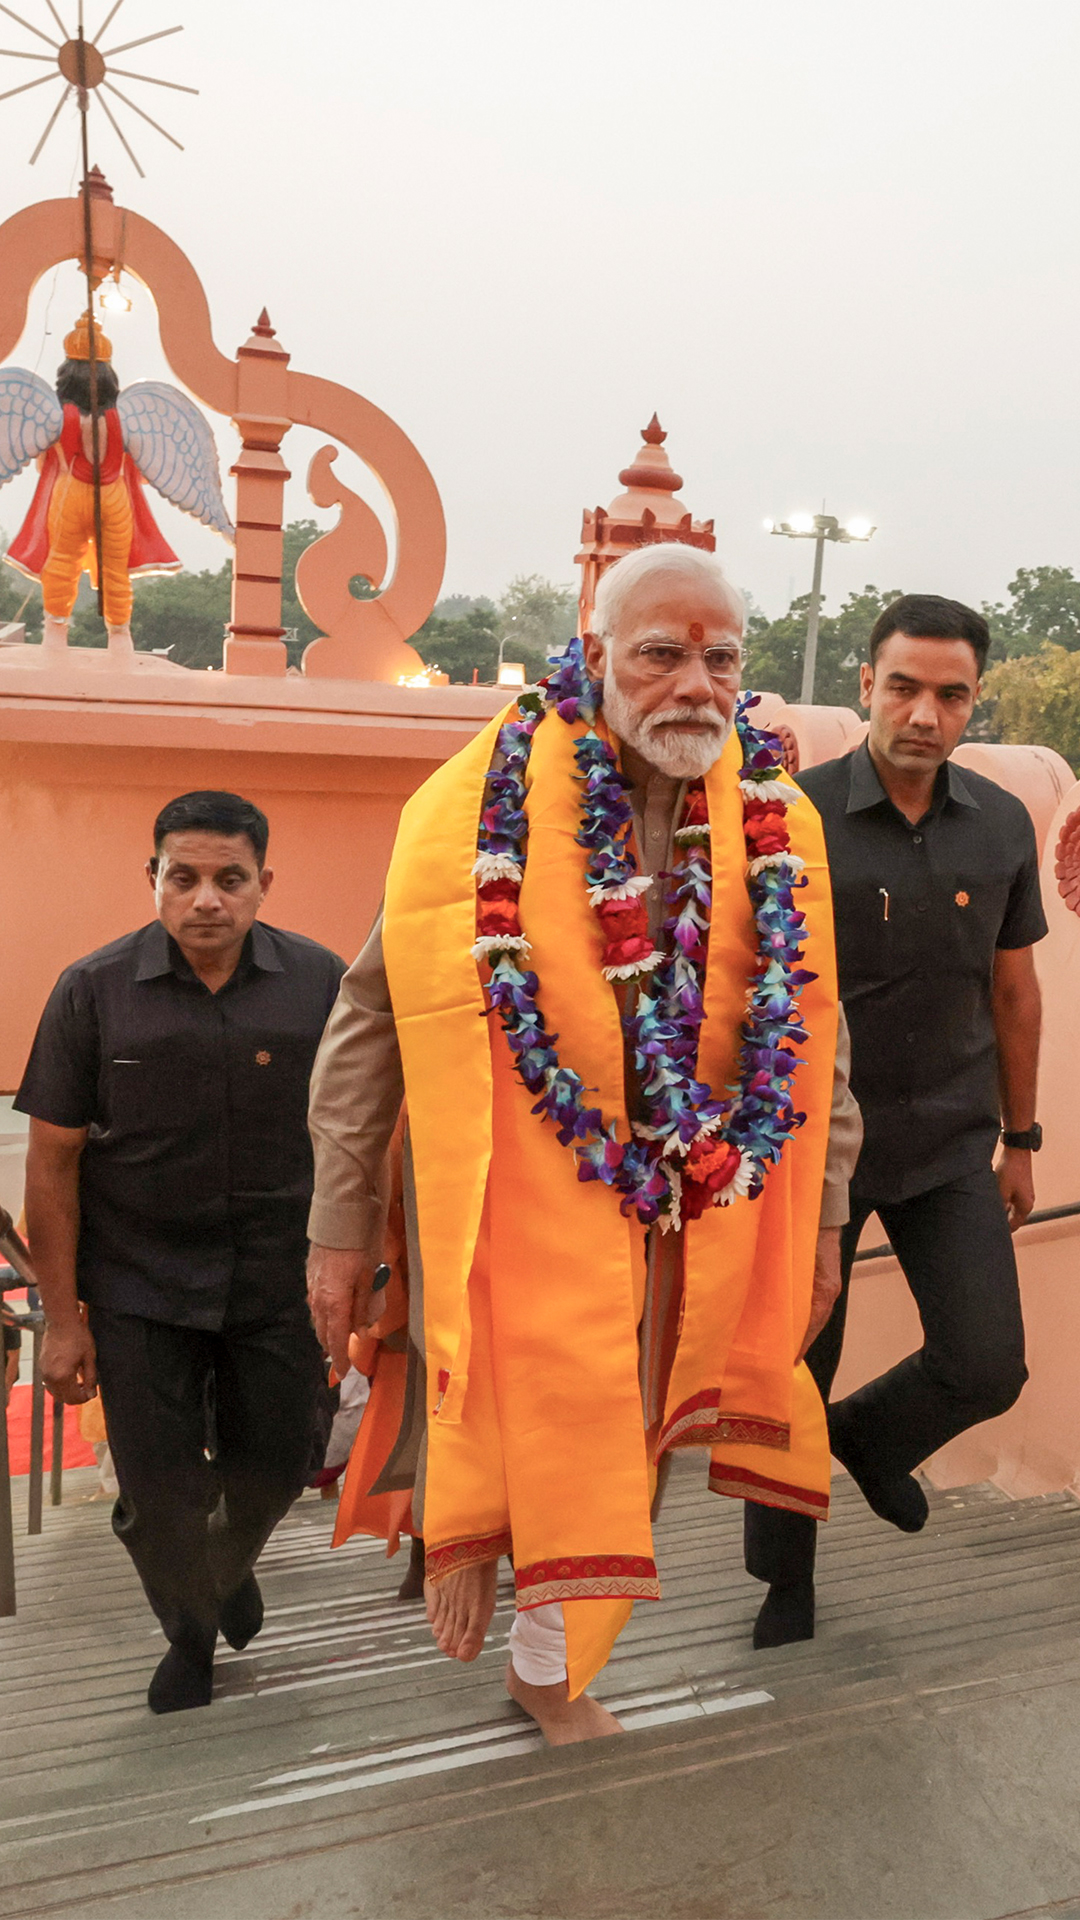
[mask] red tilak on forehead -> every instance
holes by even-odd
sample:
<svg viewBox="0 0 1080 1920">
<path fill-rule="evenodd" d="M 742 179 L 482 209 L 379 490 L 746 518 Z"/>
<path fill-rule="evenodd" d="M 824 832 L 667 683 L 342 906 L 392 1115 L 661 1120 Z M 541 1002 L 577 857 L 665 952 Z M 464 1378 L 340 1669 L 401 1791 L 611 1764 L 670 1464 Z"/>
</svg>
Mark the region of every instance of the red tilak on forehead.
<svg viewBox="0 0 1080 1920">
<path fill-rule="evenodd" d="M 702 641 L 704 637 L 704 629 L 701 623 L 696 621 L 690 624 L 689 631 L 689 636 L 691 640 L 698 643 Z"/>
</svg>

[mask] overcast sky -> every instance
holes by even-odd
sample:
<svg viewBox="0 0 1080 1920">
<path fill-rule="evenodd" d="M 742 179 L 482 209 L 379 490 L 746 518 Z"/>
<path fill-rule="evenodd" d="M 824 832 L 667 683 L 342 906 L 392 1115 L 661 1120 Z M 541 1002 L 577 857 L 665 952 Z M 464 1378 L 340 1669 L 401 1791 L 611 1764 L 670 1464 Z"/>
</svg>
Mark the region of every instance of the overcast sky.
<svg viewBox="0 0 1080 1920">
<path fill-rule="evenodd" d="M 1080 564 L 1077 81 L 1080 41 L 1078 0 L 666 0 L 305 0 L 127 0 L 104 45 L 184 21 L 185 32 L 120 62 L 201 88 L 199 99 L 146 87 L 137 94 L 186 144 L 182 155 L 127 116 L 147 178 L 140 181 L 99 117 L 92 149 L 124 202 L 169 230 L 204 278 L 219 344 L 232 353 L 265 302 L 294 365 L 354 386 L 400 421 L 434 471 L 450 530 L 445 591 L 497 594 L 515 572 L 571 580 L 583 506 L 607 503 L 654 407 L 694 514 L 715 517 L 719 552 L 735 579 L 773 614 L 809 583 L 810 547 L 766 536 L 762 519 L 819 506 L 879 523 L 872 545 L 830 551 L 825 567 L 828 604 L 862 582 L 993 599 L 1020 565 Z M 0 106 L 0 216 L 73 185 L 76 127 L 66 116 L 34 170 L 25 164 L 50 104 L 48 88 Z M 51 376 L 79 301 L 73 268 L 41 282 L 15 359 Z M 165 373 L 146 295 L 136 290 L 136 311 L 111 327 L 121 380 Z M 188 565 L 220 565 L 215 539 L 167 510 L 161 516 Z M 308 511 L 301 478 L 317 439 L 290 435 L 289 517 Z M 13 532 L 27 494 L 22 480 L 0 497 L 0 524 Z M 48 28 L 45 0 L 15 0 L 16 10 Z M 35 70 L 0 60 L 0 87 Z M 40 46 L 5 20 L 3 45 Z M 226 456 L 235 442 L 227 422 L 215 422 Z M 92 31 L 108 0 L 87 0 Z"/>
</svg>

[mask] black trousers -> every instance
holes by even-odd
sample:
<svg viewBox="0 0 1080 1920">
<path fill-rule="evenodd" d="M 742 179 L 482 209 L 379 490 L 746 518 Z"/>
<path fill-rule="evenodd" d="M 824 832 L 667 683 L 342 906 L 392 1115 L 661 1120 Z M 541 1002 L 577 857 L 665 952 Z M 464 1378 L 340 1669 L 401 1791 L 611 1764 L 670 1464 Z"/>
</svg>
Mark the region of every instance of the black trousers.
<svg viewBox="0 0 1080 1920">
<path fill-rule="evenodd" d="M 112 1525 L 134 1562 L 153 1610 L 170 1642 L 200 1652 L 214 1646 L 220 1604 L 247 1576 L 268 1537 L 308 1481 L 322 1360 L 305 1304 L 260 1323 L 234 1325 L 213 1333 L 90 1308 L 109 1443 L 120 1490 Z"/>
<path fill-rule="evenodd" d="M 1014 1253 L 1002 1200 L 992 1170 L 987 1167 L 905 1201 L 892 1204 L 853 1194 L 851 1219 L 841 1235 L 842 1291 L 829 1321 L 807 1354 L 807 1362 L 827 1405 L 841 1356 L 852 1266 L 861 1230 L 872 1211 L 878 1213 L 915 1299 L 925 1336 L 922 1348 L 839 1403 L 835 1413 L 860 1456 L 872 1462 L 876 1476 L 887 1478 L 909 1473 L 951 1438 L 984 1420 L 1003 1413 L 1015 1402 L 1027 1378 L 1022 1318 Z M 818 1523 L 804 1516 L 747 1502 L 744 1519 L 745 1565 L 752 1575 L 773 1585 L 813 1577 Z"/>
</svg>

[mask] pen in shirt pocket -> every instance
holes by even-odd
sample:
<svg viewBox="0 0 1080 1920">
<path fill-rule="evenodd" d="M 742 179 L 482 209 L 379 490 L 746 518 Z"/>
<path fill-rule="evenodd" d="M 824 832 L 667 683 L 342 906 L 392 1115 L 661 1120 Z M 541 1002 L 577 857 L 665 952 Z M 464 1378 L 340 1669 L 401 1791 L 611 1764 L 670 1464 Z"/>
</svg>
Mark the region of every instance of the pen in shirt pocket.
<svg viewBox="0 0 1080 1920">
<path fill-rule="evenodd" d="M 879 887 L 878 892 L 882 896 L 883 906 L 883 921 L 888 924 L 889 918 L 889 892 L 883 887 Z"/>
</svg>

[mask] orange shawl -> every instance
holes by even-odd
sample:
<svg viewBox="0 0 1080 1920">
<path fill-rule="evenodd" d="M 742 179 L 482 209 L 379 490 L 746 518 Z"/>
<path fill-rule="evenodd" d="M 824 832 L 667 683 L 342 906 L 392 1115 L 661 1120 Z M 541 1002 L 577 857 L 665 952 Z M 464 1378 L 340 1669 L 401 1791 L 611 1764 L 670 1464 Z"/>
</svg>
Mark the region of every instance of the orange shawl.
<svg viewBox="0 0 1080 1920">
<path fill-rule="evenodd" d="M 362 1334 L 352 1333 L 348 1347 L 353 1366 L 370 1380 L 370 1393 L 350 1454 L 339 1501 L 332 1545 L 338 1547 L 359 1531 L 387 1539 L 387 1558 L 398 1552 L 401 1533 L 414 1534 L 411 1490 L 373 1491 L 383 1472 L 400 1431 L 406 1398 L 408 1301 L 406 1234 L 403 1201 L 403 1148 L 405 1125 L 401 1116 L 389 1148 L 390 1197 L 382 1257 L 391 1268 L 380 1317 Z"/>
<path fill-rule="evenodd" d="M 660 1596 L 648 1513 L 656 1463 L 646 1442 L 638 1377 L 638 1329 L 644 1302 L 645 1230 L 600 1183 L 579 1183 L 572 1154 L 533 1113 L 496 1020 L 486 1020 L 480 974 L 473 958 L 476 837 L 486 775 L 504 713 L 406 803 L 388 876 L 383 946 L 402 1054 L 416 1174 L 429 1387 L 429 1447 L 424 1531 L 431 1579 L 513 1548 L 519 1607 L 563 1602 L 572 1695 L 601 1668 L 636 1598 Z M 824 1411 L 805 1367 L 793 1363 L 808 1320 L 830 1107 L 837 1012 L 830 892 L 820 821 L 803 795 L 787 816 L 793 848 L 806 862 L 807 963 L 818 975 L 800 1002 L 811 1037 L 795 1082 L 796 1104 L 808 1114 L 758 1198 L 711 1211 L 686 1227 L 683 1315 L 658 1447 L 709 1446 L 714 1488 L 826 1517 L 829 1469 Z M 529 847 L 520 910 L 547 1024 L 560 1049 L 625 1139 L 624 1044 L 616 995 L 600 974 L 601 931 L 587 900 L 573 746 L 579 731 L 551 715 L 537 731 L 529 771 Z M 737 736 L 707 777 L 714 884 L 699 1075 L 717 1090 L 731 1081 L 756 945 L 746 886 Z"/>
</svg>

